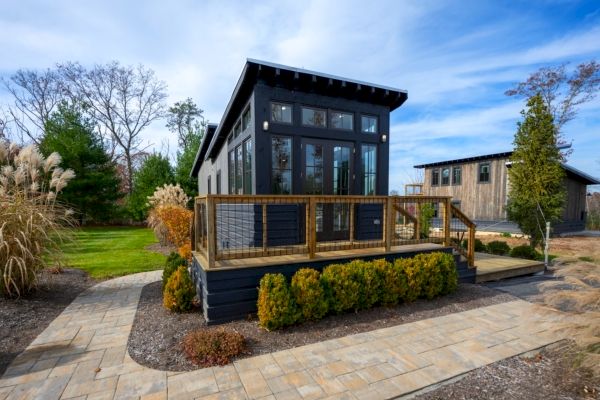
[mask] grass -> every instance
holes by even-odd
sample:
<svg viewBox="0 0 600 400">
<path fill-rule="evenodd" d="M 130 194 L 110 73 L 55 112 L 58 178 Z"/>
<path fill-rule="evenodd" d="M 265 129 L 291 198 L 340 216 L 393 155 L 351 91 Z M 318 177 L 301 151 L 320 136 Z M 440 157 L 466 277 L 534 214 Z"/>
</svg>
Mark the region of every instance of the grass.
<svg viewBox="0 0 600 400">
<path fill-rule="evenodd" d="M 156 242 L 153 232 L 149 228 L 127 227 L 94 227 L 77 229 L 74 233 L 74 241 L 63 247 L 64 255 L 64 263 L 66 267 L 85 270 L 94 278 L 106 278 L 159 269 L 163 268 L 166 258 L 161 254 L 146 250 L 145 247 Z"/>
</svg>

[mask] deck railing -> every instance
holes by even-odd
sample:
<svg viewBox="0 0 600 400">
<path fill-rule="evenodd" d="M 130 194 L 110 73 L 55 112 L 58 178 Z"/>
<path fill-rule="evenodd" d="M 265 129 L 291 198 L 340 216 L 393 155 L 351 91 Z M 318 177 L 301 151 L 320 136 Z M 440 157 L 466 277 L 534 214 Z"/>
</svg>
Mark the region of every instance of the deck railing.
<svg viewBox="0 0 600 400">
<path fill-rule="evenodd" d="M 455 247 L 473 267 L 475 225 L 459 210 L 451 204 L 451 198 L 440 196 L 333 196 L 311 195 L 206 195 L 195 198 L 195 213 L 193 231 L 193 249 L 202 255 L 211 269 L 216 261 L 260 257 L 303 254 L 312 259 L 317 253 L 341 250 L 377 248 L 387 251 L 396 246 L 425 243 L 435 243 Z M 468 246 L 462 247 L 466 234 L 468 239 Z"/>
</svg>

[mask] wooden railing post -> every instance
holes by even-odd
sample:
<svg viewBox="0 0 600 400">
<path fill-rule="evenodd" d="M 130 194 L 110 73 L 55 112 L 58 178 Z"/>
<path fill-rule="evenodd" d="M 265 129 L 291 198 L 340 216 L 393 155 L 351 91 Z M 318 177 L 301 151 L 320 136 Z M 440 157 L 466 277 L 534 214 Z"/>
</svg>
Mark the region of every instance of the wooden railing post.
<svg viewBox="0 0 600 400">
<path fill-rule="evenodd" d="M 309 238 L 308 247 L 309 252 L 308 254 L 311 259 L 315 257 L 316 249 L 316 199 L 311 196 L 308 203 L 309 209 L 309 227 L 308 231 L 309 233 L 308 240 Z"/>
<path fill-rule="evenodd" d="M 196 251 L 198 247 L 198 238 L 199 220 L 200 216 L 199 215 L 199 211 L 198 200 L 194 198 L 194 218 L 191 235 L 191 240 L 192 246 L 191 244 L 192 251 Z"/>
<path fill-rule="evenodd" d="M 262 244 L 263 252 L 267 253 L 267 204 L 262 204 Z"/>
<path fill-rule="evenodd" d="M 444 207 L 445 211 L 444 214 L 444 245 L 446 246 L 450 246 L 451 244 L 451 239 L 450 241 L 451 233 L 450 231 L 452 214 L 451 209 L 452 204 L 451 203 L 451 198 L 447 198 L 444 202 Z"/>
<path fill-rule="evenodd" d="M 389 196 L 386 201 L 384 205 L 384 230 L 385 250 L 389 252 L 391 249 L 393 236 L 395 232 L 395 226 L 394 197 Z"/>
<path fill-rule="evenodd" d="M 206 199 L 207 205 L 206 204 L 207 229 L 207 254 L 208 268 L 214 268 L 216 255 L 216 214 L 215 199 L 208 195 Z"/>
<path fill-rule="evenodd" d="M 416 217 L 414 225 L 414 239 L 416 240 L 420 240 L 421 228 L 421 220 L 422 206 L 421 202 L 417 201 L 416 204 Z"/>
<path fill-rule="evenodd" d="M 355 204 L 352 202 L 349 203 L 350 208 L 349 217 L 349 240 L 350 244 L 353 244 L 355 239 L 355 220 L 354 222 L 355 214 Z"/>
<path fill-rule="evenodd" d="M 471 224 L 468 228 L 469 233 L 467 255 L 468 263 L 469 267 L 474 267 L 475 265 L 475 228 L 474 224 Z"/>
</svg>

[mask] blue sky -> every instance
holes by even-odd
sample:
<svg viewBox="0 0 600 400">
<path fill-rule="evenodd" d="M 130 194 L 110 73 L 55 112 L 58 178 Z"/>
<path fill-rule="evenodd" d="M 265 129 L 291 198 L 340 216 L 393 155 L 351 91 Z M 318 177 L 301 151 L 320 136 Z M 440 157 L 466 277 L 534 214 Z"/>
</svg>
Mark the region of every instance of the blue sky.
<svg viewBox="0 0 600 400">
<path fill-rule="evenodd" d="M 90 64 L 117 60 L 126 64 L 143 64 L 155 70 L 159 78 L 169 85 L 169 103 L 192 97 L 213 123 L 219 121 L 246 59 L 255 58 L 406 89 L 409 97 L 407 103 L 391 115 L 390 189 L 401 189 L 403 184 L 418 178 L 412 166 L 419 163 L 509 150 L 524 101 L 504 96 L 504 91 L 540 67 L 570 61 L 572 66 L 591 59 L 600 60 L 600 3 L 596 1 L 456 1 L 430 0 L 406 1 L 213 1 L 49 1 L 3 0 L 0 16 L 0 75 L 7 77 L 18 68 L 45 68 L 66 60 Z M 564 127 L 564 137 L 574 145 L 569 164 L 600 178 L 600 98 L 581 108 L 578 118 Z M 160 149 L 173 148 L 176 142 L 161 122 L 147 129 L 145 140 Z M 11 100 L 0 90 L 0 105 Z"/>
</svg>

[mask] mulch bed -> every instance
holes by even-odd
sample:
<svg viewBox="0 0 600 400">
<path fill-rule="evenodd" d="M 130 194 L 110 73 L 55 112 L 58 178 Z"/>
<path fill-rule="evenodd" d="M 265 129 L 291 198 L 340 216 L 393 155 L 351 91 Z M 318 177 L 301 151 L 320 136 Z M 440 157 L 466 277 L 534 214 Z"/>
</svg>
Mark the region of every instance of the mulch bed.
<svg viewBox="0 0 600 400">
<path fill-rule="evenodd" d="M 567 342 L 560 348 L 542 350 L 538 355 L 531 357 L 515 356 L 469 372 L 461 379 L 415 397 L 415 399 L 422 400 L 469 399 L 478 400 L 497 399 L 502 400 L 525 399 L 529 400 L 568 399 L 600 399 L 600 384 L 588 370 L 574 367 L 576 354 L 572 343 Z"/>
<path fill-rule="evenodd" d="M 30 344 L 63 310 L 69 304 L 83 291 L 99 281 L 89 277 L 86 272 L 74 269 L 64 269 L 62 273 L 52 273 L 43 270 L 38 276 L 39 286 L 37 290 L 23 297 L 16 299 L 7 299 L 0 297 L 0 376 L 4 373 L 10 362 Z"/>
<path fill-rule="evenodd" d="M 429 301 L 420 300 L 410 304 L 404 304 L 394 307 L 379 307 L 354 313 L 329 316 L 318 322 L 306 323 L 275 332 L 268 332 L 260 328 L 257 319 L 236 321 L 220 325 L 225 328 L 237 331 L 246 337 L 251 354 L 244 357 L 268 353 L 353 334 L 445 315 L 514 300 L 513 296 L 478 285 L 461 284 L 455 293 Z M 154 282 L 143 288 L 128 346 L 129 353 L 134 360 L 143 365 L 153 368 L 172 371 L 187 371 L 200 368 L 187 359 L 181 349 L 181 341 L 187 332 L 197 329 L 206 329 L 206 324 L 199 310 L 193 312 L 180 314 L 170 312 L 162 306 L 161 282 Z"/>
</svg>

